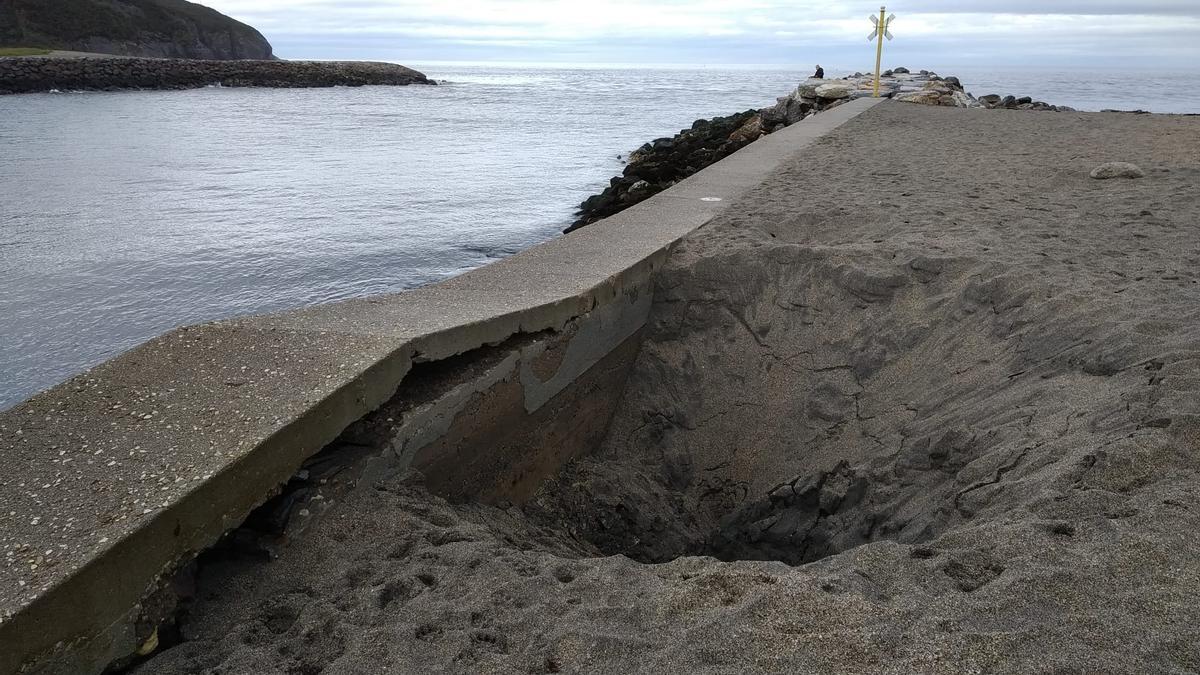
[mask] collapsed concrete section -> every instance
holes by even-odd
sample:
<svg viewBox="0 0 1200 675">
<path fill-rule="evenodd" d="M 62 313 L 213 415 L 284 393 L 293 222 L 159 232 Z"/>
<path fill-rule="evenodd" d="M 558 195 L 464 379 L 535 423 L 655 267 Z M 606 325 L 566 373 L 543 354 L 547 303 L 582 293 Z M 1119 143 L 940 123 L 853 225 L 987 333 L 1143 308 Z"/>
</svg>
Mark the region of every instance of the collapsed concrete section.
<svg viewBox="0 0 1200 675">
<path fill-rule="evenodd" d="M 569 458 L 561 453 L 534 472 L 509 470 L 510 435 L 496 436 L 494 480 L 465 457 L 343 482 L 337 501 L 267 563 L 229 556 L 204 567 L 174 644 L 137 673 L 365 672 L 1190 672 L 1200 667 L 1196 640 L 1200 506 L 1200 381 L 1193 222 L 1200 211 L 1194 185 L 1200 124 L 1186 118 L 1083 115 L 999 115 L 987 111 L 886 104 L 827 137 L 674 250 L 654 282 L 648 322 L 619 358 L 594 373 L 598 396 L 620 389 L 611 422 L 595 450 L 568 461 L 531 493 L 527 478 Z M 560 361 L 551 347 L 520 343 L 467 357 L 455 373 L 498 385 L 491 372 L 552 371 Z M 404 405 L 393 401 L 371 418 L 373 457 L 404 436 Z M 1144 179 L 1094 182 L 1088 173 L 1114 153 L 1147 168 Z M 487 453 L 485 417 L 473 412 L 456 423 L 475 437 L 454 436 L 453 446 Z M 1079 141 L 1093 133 L 1108 139 L 1103 149 Z M 503 385 L 485 395 L 475 400 L 505 400 Z M 445 400 L 464 400 L 443 386 Z"/>
<path fill-rule="evenodd" d="M 572 234 L 444 283 L 406 293 L 177 329 L 0 414 L 0 453 L 13 469 L 0 477 L 0 672 L 97 672 L 170 644 L 169 625 L 189 585 L 195 558 L 232 530 L 243 531 L 247 516 L 285 486 L 280 498 L 250 520 L 278 526 L 313 480 L 329 482 L 323 470 L 363 459 L 344 475 L 376 476 L 414 467 L 428 472 L 436 489 L 451 497 L 524 501 L 566 462 L 595 448 L 602 439 L 650 309 L 650 282 L 672 246 L 813 141 L 874 105 L 865 101 L 788 129 L 588 231 Z M 315 465 L 305 463 L 331 442 L 330 451 Z"/>
</svg>

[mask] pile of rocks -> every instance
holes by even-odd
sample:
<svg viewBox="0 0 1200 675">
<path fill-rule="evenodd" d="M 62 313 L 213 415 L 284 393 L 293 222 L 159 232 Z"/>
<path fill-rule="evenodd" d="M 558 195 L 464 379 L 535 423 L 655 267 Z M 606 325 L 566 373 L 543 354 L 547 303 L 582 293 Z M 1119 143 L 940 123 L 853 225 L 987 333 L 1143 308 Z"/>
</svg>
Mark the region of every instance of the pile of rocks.
<svg viewBox="0 0 1200 675">
<path fill-rule="evenodd" d="M 977 98 L 965 91 L 958 77 L 942 77 L 933 72 L 924 70 L 914 73 L 905 68 L 898 68 L 881 73 L 881 95 L 900 101 L 931 105 L 972 108 L 1060 111 L 1074 111 L 1070 107 L 1052 105 L 1029 97 L 1003 96 L 991 94 Z M 854 83 L 858 91 L 873 89 L 874 75 L 857 73 L 845 79 Z"/>
<path fill-rule="evenodd" d="M 577 221 L 563 232 L 569 232 L 619 212 L 653 195 L 742 148 L 763 134 L 763 123 L 758 111 L 751 110 L 737 114 L 705 120 L 697 120 L 691 128 L 682 130 L 673 137 L 657 139 L 645 144 L 630 154 L 623 175 L 611 178 L 609 187 L 602 192 L 587 199 L 580 206 Z"/>
<path fill-rule="evenodd" d="M 1070 107 L 1053 105 L 1027 97 L 1005 96 L 991 94 L 977 98 L 966 91 L 958 78 L 953 76 L 943 77 L 934 72 L 924 70 L 914 73 L 902 67 L 882 72 L 880 80 L 880 95 L 894 100 L 928 105 L 971 108 L 1065 111 L 1073 111 Z M 874 74 L 856 73 L 836 82 L 845 82 L 850 97 L 872 96 L 874 91 Z M 823 82 L 819 80 L 809 80 L 808 85 Z"/>
<path fill-rule="evenodd" d="M 1073 111 L 1076 109 L 1066 106 L 1058 106 L 1035 100 L 1031 97 L 1016 97 L 1012 95 L 1002 96 L 994 93 L 977 98 L 980 107 L 991 109 L 1033 110 L 1052 111 Z"/>
<path fill-rule="evenodd" d="M 234 61 L 138 58 L 70 58 L 0 57 L 0 94 L 52 91 L 109 91 L 133 89 L 188 89 L 212 85 L 256 87 L 311 87 L 385 85 L 436 84 L 421 73 L 397 64 L 366 62 L 335 62 L 238 60 Z"/>
<path fill-rule="evenodd" d="M 962 84 L 956 77 L 942 77 L 931 71 L 924 70 L 914 73 L 905 68 L 902 67 L 882 72 L 880 80 L 880 96 L 897 100 L 922 104 L 957 107 L 975 107 L 974 98 L 964 91 Z M 844 83 L 848 90 L 848 95 L 853 98 L 874 96 L 874 74 L 856 73 L 836 82 Z M 809 79 L 808 84 L 818 81 Z"/>
<path fill-rule="evenodd" d="M 668 188 L 687 177 L 729 155 L 761 137 L 793 124 L 807 117 L 845 102 L 851 98 L 849 88 L 840 80 L 810 80 L 787 96 L 779 98 L 774 106 L 759 110 L 751 110 L 729 116 L 696 121 L 691 128 L 682 130 L 673 137 L 656 139 L 632 152 L 622 175 L 612 178 L 608 188 L 584 201 L 580 206 L 576 221 L 563 232 L 569 232 L 619 212 Z"/>
</svg>

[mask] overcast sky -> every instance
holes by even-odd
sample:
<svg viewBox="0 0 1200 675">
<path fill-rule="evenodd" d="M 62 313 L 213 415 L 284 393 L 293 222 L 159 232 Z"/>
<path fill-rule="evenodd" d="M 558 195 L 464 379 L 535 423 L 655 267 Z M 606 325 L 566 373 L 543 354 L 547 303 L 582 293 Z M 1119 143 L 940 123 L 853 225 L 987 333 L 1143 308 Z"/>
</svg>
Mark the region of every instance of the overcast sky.
<svg viewBox="0 0 1200 675">
<path fill-rule="evenodd" d="M 393 60 L 402 62 L 463 61 L 696 64 L 808 64 L 817 60 L 830 69 L 868 69 L 874 57 L 866 38 L 872 27 L 867 17 L 878 4 L 842 0 L 298 0 L 200 0 L 263 31 L 283 58 L 343 58 Z M 1130 66 L 1192 71 L 1200 65 L 1200 0 L 909 0 L 888 6 L 898 16 L 891 29 L 897 39 L 888 45 L 888 64 L 940 68 L 958 65 Z"/>
</svg>

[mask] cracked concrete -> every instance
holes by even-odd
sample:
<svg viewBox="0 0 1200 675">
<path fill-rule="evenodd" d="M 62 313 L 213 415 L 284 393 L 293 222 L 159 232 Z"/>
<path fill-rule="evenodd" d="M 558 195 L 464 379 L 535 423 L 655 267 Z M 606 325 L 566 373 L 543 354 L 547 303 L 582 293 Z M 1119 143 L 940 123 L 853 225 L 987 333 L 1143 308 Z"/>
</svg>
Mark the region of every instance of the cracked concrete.
<svg viewBox="0 0 1200 675">
<path fill-rule="evenodd" d="M 393 396 L 414 365 L 452 358 L 523 335 L 562 330 L 578 318 L 597 314 L 645 286 L 679 239 L 710 220 L 804 146 L 877 103 L 865 100 L 849 103 L 783 130 L 605 221 L 444 282 L 408 292 L 181 328 L 155 339 L 0 414 L 0 452 L 11 465 L 0 482 L 0 671 L 98 672 L 144 645 L 160 608 L 152 601 L 181 568 L 235 527 L 293 477 L 303 463 Z M 498 372 L 496 386 L 525 382 L 495 395 L 512 394 L 514 419 L 533 419 L 557 393 L 574 387 L 615 339 L 625 351 L 636 351 L 634 333 L 649 307 L 649 295 L 633 300 L 636 311 L 595 327 L 596 334 L 570 344 L 550 381 L 541 381 L 532 364 L 515 378 Z M 481 453 L 456 471 L 434 471 L 462 494 L 526 496 L 539 484 L 541 467 L 555 464 L 530 457 L 524 470 L 515 459 L 498 473 Z M 586 433 L 567 428 L 542 444 L 551 459 L 584 436 L 602 435 L 613 398 L 598 400 L 574 412 L 561 411 L 562 426 L 588 427 Z M 432 451 L 413 457 L 414 466 L 452 466 L 453 460 Z M 501 476 L 517 482 L 501 489 L 487 483 Z M 529 447 L 509 428 L 510 448 Z M 429 429 L 443 428 L 431 417 Z"/>
</svg>

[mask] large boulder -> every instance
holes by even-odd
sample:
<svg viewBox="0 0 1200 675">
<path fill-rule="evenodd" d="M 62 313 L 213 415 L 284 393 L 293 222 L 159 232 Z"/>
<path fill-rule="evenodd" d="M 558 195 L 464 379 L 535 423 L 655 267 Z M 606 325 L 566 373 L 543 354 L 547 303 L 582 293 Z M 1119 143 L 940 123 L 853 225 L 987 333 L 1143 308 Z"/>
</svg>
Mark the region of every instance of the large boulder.
<svg viewBox="0 0 1200 675">
<path fill-rule="evenodd" d="M 800 99 L 792 98 L 787 99 L 787 106 L 785 114 L 785 124 L 790 125 L 800 121 L 809 115 L 814 109 L 813 105 Z"/>
<path fill-rule="evenodd" d="M 989 94 L 978 98 L 978 102 L 984 107 L 989 109 L 998 107 L 1003 99 L 999 94 Z"/>
<path fill-rule="evenodd" d="M 850 84 L 843 82 L 832 82 L 815 87 L 815 93 L 817 98 L 832 100 L 850 98 L 853 89 Z"/>
<path fill-rule="evenodd" d="M 979 107 L 981 106 L 974 97 L 963 91 L 954 91 L 951 95 L 952 98 L 956 107 L 966 108 Z"/>
<path fill-rule="evenodd" d="M 790 97 L 780 97 L 775 105 L 761 110 L 759 116 L 762 123 L 769 126 L 781 124 L 786 124 L 787 112 L 789 102 L 794 99 Z"/>
<path fill-rule="evenodd" d="M 935 89 L 922 89 L 922 90 L 905 93 L 895 97 L 895 100 L 903 102 L 914 103 L 923 105 L 938 106 L 943 105 L 944 98 L 950 99 L 949 105 L 954 105 L 950 94 L 939 91 Z"/>
<path fill-rule="evenodd" d="M 764 132 L 764 121 L 762 115 L 756 115 L 736 130 L 729 136 L 729 140 L 738 145 L 744 145 L 756 140 L 762 136 Z"/>
<path fill-rule="evenodd" d="M 1096 167 L 1090 174 L 1091 178 L 1100 180 L 1104 180 L 1116 178 L 1144 178 L 1145 172 L 1139 167 L 1131 163 L 1123 162 L 1109 162 Z"/>
<path fill-rule="evenodd" d="M 817 89 L 822 86 L 829 84 L 829 80 L 810 78 L 799 85 L 793 95 L 797 97 L 813 99 L 817 98 Z"/>
</svg>

